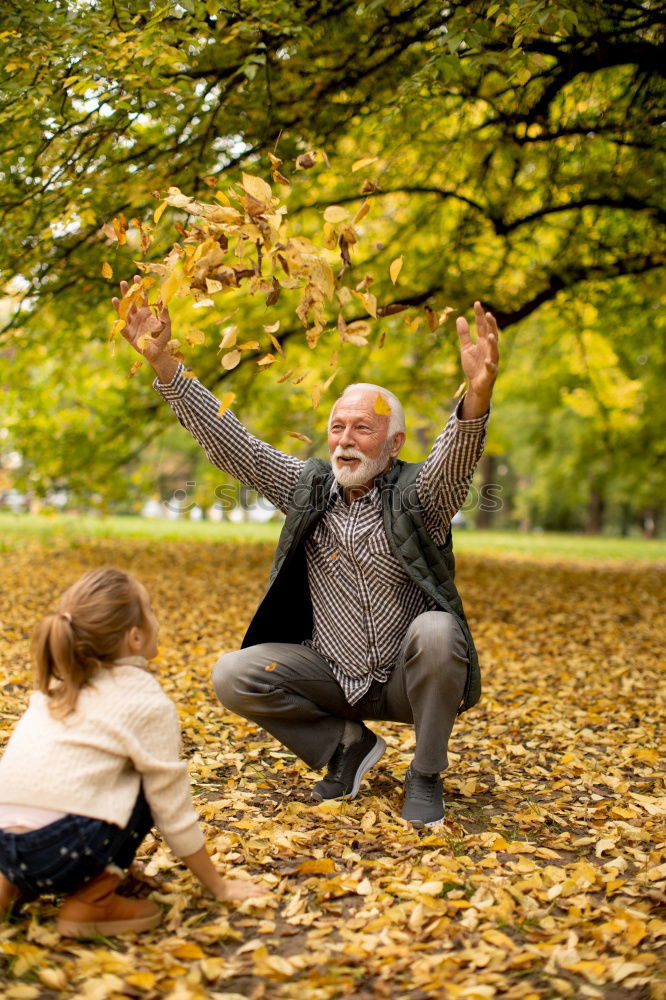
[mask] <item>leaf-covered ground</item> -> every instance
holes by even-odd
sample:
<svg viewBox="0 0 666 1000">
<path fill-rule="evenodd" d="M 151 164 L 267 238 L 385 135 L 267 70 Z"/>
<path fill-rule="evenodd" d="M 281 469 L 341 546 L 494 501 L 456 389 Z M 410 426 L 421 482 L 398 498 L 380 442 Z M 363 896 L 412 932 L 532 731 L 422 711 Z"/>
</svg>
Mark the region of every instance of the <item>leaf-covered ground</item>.
<svg viewBox="0 0 666 1000">
<path fill-rule="evenodd" d="M 164 905 L 164 925 L 151 934 L 83 944 L 60 940 L 54 929 L 55 901 L 32 903 L 17 922 L 0 926 L 0 983 L 7 998 L 75 996 L 92 1000 L 115 997 L 238 998 L 485 998 L 603 997 L 607 1000 L 659 1000 L 666 997 L 666 842 L 663 729 L 666 580 L 663 566 L 537 562 L 523 558 L 463 556 L 458 577 L 484 665 L 485 698 L 456 725 L 446 782 L 447 820 L 437 831 L 415 831 L 400 820 L 402 777 L 413 749 L 413 734 L 406 726 L 381 724 L 389 749 L 351 804 L 315 805 L 308 799 L 314 773 L 253 726 L 221 710 L 212 693 L 209 673 L 219 652 L 236 647 L 266 579 L 272 547 L 104 540 L 78 545 L 32 546 L 3 553 L 0 602 L 0 714 L 5 734 L 24 707 L 31 682 L 26 647 L 31 627 L 65 585 L 88 567 L 110 562 L 129 568 L 147 584 L 163 623 L 159 669 L 165 687 L 178 703 L 196 798 L 219 864 L 229 875 L 244 873 L 263 880 L 272 890 L 267 903 L 227 907 L 205 898 L 161 843 L 148 838 L 141 854 L 160 885 L 153 895 Z"/>
</svg>

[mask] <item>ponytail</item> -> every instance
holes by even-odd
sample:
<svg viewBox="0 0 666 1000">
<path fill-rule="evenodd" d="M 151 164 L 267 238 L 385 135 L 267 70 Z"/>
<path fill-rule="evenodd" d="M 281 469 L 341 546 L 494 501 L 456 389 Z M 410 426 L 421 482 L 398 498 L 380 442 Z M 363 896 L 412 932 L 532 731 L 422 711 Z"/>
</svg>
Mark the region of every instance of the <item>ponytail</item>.
<svg viewBox="0 0 666 1000">
<path fill-rule="evenodd" d="M 56 717 L 63 717 L 75 709 L 79 693 L 101 667 L 110 665 L 117 656 L 124 636 L 131 626 L 144 626 L 145 614 L 137 582 L 128 574 L 112 567 L 88 572 L 62 595 L 58 611 L 45 617 L 36 627 L 32 639 L 32 652 L 36 675 L 36 687 L 49 698 L 51 711 Z"/>
</svg>

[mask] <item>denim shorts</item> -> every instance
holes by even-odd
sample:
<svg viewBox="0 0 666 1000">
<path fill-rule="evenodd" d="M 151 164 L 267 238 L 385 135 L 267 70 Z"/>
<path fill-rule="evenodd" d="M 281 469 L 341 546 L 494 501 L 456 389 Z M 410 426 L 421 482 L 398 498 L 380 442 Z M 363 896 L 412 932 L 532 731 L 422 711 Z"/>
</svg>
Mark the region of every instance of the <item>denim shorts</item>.
<svg viewBox="0 0 666 1000">
<path fill-rule="evenodd" d="M 153 825 L 150 809 L 141 789 L 128 823 L 125 828 L 100 820 L 73 814 L 68 815 L 39 829 L 19 834 L 0 831 L 0 871 L 25 897 L 34 898 L 42 894 L 70 894 L 84 883 L 97 876 L 110 864 L 124 870 L 129 868 L 140 844 Z"/>
</svg>

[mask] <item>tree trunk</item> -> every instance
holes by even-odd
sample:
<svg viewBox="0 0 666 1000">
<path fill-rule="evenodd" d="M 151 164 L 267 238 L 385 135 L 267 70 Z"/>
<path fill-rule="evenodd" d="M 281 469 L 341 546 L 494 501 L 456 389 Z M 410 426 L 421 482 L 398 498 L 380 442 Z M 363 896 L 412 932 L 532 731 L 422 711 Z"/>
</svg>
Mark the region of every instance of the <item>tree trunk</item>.
<svg viewBox="0 0 666 1000">
<path fill-rule="evenodd" d="M 586 534 L 601 534 L 603 527 L 604 514 L 606 505 L 605 499 L 597 488 L 593 487 L 591 491 L 588 512 L 588 520 L 586 530 Z"/>
</svg>

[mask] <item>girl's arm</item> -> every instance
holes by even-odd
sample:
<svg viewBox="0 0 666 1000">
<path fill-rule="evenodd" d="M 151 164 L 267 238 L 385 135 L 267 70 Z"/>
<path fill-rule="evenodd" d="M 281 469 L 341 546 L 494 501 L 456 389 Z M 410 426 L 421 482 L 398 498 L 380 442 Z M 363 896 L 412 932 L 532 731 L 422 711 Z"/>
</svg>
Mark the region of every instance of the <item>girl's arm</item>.
<svg viewBox="0 0 666 1000">
<path fill-rule="evenodd" d="M 189 869 L 217 900 L 223 901 L 240 902 L 248 898 L 265 895 L 267 891 L 250 880 L 231 880 L 222 878 L 220 874 L 214 866 L 205 845 L 191 855 L 181 858 Z"/>
</svg>

